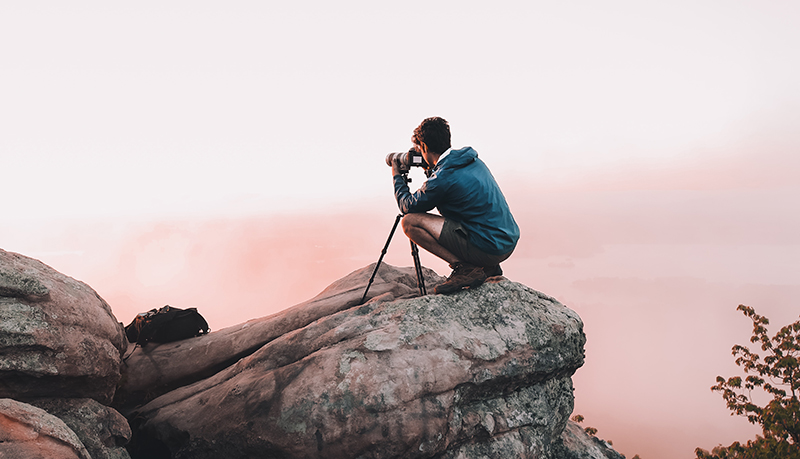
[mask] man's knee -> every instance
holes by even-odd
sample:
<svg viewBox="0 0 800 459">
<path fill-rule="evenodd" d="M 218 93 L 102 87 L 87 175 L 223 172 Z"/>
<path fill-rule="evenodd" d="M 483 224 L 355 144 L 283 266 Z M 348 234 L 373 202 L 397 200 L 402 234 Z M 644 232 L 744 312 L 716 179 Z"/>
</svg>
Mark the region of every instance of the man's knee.
<svg viewBox="0 0 800 459">
<path fill-rule="evenodd" d="M 415 229 L 413 228 L 419 228 L 419 214 L 414 213 L 410 213 L 403 216 L 401 223 L 402 228 L 404 232 L 407 236 Z"/>
<path fill-rule="evenodd" d="M 410 213 L 403 216 L 402 223 L 403 231 L 409 236 L 416 233 L 423 232 L 438 241 L 442 228 L 444 222 L 444 218 L 438 215 L 427 213 Z"/>
</svg>

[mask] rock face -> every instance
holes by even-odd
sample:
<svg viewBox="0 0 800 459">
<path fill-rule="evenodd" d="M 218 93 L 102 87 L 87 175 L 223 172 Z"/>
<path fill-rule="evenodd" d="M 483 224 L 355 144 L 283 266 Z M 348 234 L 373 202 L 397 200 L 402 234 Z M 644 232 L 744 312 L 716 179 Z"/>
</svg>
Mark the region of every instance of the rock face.
<svg viewBox="0 0 800 459">
<path fill-rule="evenodd" d="M 92 459 L 127 459 L 131 458 L 124 446 L 131 440 L 131 432 L 130 427 L 125 417 L 115 410 L 103 405 L 92 399 L 66 399 L 52 398 L 50 399 L 36 399 L 30 403 L 61 419 L 77 436 L 90 454 Z"/>
<path fill-rule="evenodd" d="M 0 357 L 0 397 L 24 400 L 39 397 L 93 398 L 103 403 L 110 403 L 120 376 L 121 354 L 126 345 L 123 328 L 114 317 L 109 306 L 88 286 L 64 275 L 36 260 L 12 253 L 0 250 Z"/>
<path fill-rule="evenodd" d="M 552 298 L 509 280 L 501 280 L 449 296 L 437 295 L 398 300 L 391 294 L 375 297 L 365 305 L 339 309 L 299 327 L 282 333 L 233 365 L 212 376 L 164 394 L 136 410 L 134 428 L 144 457 L 205 458 L 412 458 L 416 457 L 459 458 L 497 457 L 562 458 L 563 443 L 560 438 L 573 407 L 571 375 L 582 365 L 584 337 L 579 316 Z M 370 275 L 370 267 L 345 279 L 342 284 Z M 381 275 L 390 278 L 395 268 L 384 266 Z"/>
<path fill-rule="evenodd" d="M 24 403 L 9 399 L 0 399 L 0 457 L 14 459 L 32 458 L 65 459 L 93 459 L 75 433 L 60 419 L 43 410 Z"/>
<path fill-rule="evenodd" d="M 624 459 L 626 457 L 612 449 L 610 444 L 603 440 L 596 437 L 587 435 L 582 427 L 574 422 L 569 421 L 562 435 L 563 451 L 559 459 Z"/>
<path fill-rule="evenodd" d="M 45 458 L 50 459 L 74 458 L 89 459 L 130 459 L 123 446 L 130 439 L 131 433 L 126 419 L 115 410 L 101 403 L 111 403 L 120 376 L 121 354 L 126 345 L 123 328 L 116 320 L 107 304 L 87 285 L 61 274 L 36 260 L 0 250 L 0 399 L 0 458 L 21 459 Z"/>
<path fill-rule="evenodd" d="M 317 320 L 350 308 L 360 303 L 373 269 L 369 266 L 335 282 L 314 298 L 272 315 L 191 339 L 165 344 L 152 343 L 136 350 L 132 345 L 123 369 L 124 382 L 117 391 L 115 405 L 125 411 L 132 406 L 139 405 L 170 390 L 208 377 L 246 357 L 271 341 L 285 334 L 302 328 Z M 391 268 L 384 266 L 377 274 L 369 290 L 367 299 L 378 298 L 382 301 L 418 296 L 417 278 L 413 268 Z M 430 269 L 423 268 L 426 283 L 430 288 L 445 280 Z"/>
<path fill-rule="evenodd" d="M 414 269 L 382 266 L 364 305 L 360 300 L 373 269 L 371 265 L 336 282 L 315 298 L 274 315 L 192 339 L 137 349 L 121 368 L 123 349 L 133 350 L 107 304 L 91 288 L 32 259 L 0 250 L 0 458 L 96 459 L 223 458 L 450 458 L 621 459 L 606 443 L 589 436 L 569 419 L 573 405 L 571 374 L 583 364 L 585 339 L 579 316 L 547 295 L 497 276 L 480 287 L 451 295 L 418 295 Z M 424 270 L 429 290 L 444 279 L 429 270 Z"/>
</svg>

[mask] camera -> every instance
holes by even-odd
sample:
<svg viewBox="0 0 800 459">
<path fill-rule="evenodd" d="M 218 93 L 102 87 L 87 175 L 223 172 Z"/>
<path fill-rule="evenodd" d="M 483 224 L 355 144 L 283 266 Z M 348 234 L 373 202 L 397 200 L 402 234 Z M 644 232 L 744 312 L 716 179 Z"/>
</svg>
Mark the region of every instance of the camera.
<svg viewBox="0 0 800 459">
<path fill-rule="evenodd" d="M 414 148 L 412 148 L 407 152 L 391 153 L 386 156 L 386 164 L 392 167 L 392 163 L 396 157 L 402 165 L 407 169 L 413 166 L 428 169 L 429 166 L 423 157 L 421 153 Z"/>
</svg>

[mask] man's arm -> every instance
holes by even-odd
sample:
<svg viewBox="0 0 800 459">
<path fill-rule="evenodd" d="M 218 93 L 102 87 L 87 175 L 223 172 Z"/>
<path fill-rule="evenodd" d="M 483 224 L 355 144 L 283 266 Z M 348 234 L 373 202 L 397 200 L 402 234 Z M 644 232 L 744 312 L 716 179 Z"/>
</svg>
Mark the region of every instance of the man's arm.
<svg viewBox="0 0 800 459">
<path fill-rule="evenodd" d="M 395 195 L 400 211 L 405 214 L 426 212 L 436 208 L 441 199 L 440 188 L 433 177 L 428 179 L 418 191 L 411 193 L 407 183 L 401 175 L 395 175 L 393 178 L 394 181 Z"/>
</svg>

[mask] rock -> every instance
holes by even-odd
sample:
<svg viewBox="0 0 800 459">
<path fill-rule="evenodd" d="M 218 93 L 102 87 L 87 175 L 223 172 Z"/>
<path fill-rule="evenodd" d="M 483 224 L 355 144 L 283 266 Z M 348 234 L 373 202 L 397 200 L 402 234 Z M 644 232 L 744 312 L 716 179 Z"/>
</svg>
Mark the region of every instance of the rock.
<svg viewBox="0 0 800 459">
<path fill-rule="evenodd" d="M 9 399 L 0 399 L 0 458 L 17 459 L 92 459 L 88 452 L 77 436 L 63 421 L 41 409 L 24 403 Z"/>
<path fill-rule="evenodd" d="M 613 449 L 610 444 L 603 440 L 589 435 L 575 422 L 569 421 L 561 437 L 564 449 L 560 457 L 562 459 L 625 459 L 625 457 Z"/>
<path fill-rule="evenodd" d="M 121 353 L 126 345 L 123 327 L 115 319 L 108 304 L 87 285 L 64 275 L 36 260 L 0 249 L 0 366 L 0 397 L 26 400 L 41 397 L 92 398 L 104 403 L 110 403 L 120 376 Z"/>
<path fill-rule="evenodd" d="M 92 399 L 64 399 L 53 398 L 49 399 L 39 399 L 31 401 L 32 404 L 61 419 L 77 436 L 90 454 L 92 459 L 131 459 L 125 447 L 131 438 L 131 431 L 126 418 L 113 409 L 103 405 Z"/>
<path fill-rule="evenodd" d="M 211 376 L 257 350 L 267 343 L 284 334 L 303 327 L 319 319 L 356 305 L 360 302 L 374 268 L 372 264 L 334 283 L 314 298 L 273 315 L 258 319 L 195 338 L 164 344 L 151 343 L 136 349 L 131 345 L 123 369 L 123 379 L 113 405 L 126 412 L 133 406 L 140 405 L 170 390 Z M 377 298 L 380 302 L 419 295 L 416 274 L 413 268 L 395 268 L 382 264 L 368 293 L 368 300 Z M 424 268 L 426 283 L 429 289 L 445 280 L 430 269 Z"/>
<path fill-rule="evenodd" d="M 625 459 L 605 442 L 586 434 L 578 425 L 568 421 L 573 405 L 571 374 L 582 365 L 585 338 L 579 316 L 554 299 L 504 278 L 494 278 L 482 286 L 452 295 L 418 296 L 414 269 L 382 265 L 365 305 L 360 301 L 374 265 L 352 273 L 312 299 L 280 313 L 193 339 L 137 349 L 127 362 L 120 381 L 121 354 L 127 344 L 123 330 L 104 301 L 89 287 L 29 258 L 0 250 L 0 398 L 0 418 L 0 458 L 156 459 L 161 458 L 411 458 L 466 459 L 492 457 L 551 459 Z M 129 411 L 133 432 L 121 414 L 107 406 L 120 383 L 115 403 Z M 444 279 L 426 269 L 426 282 L 430 290 Z M 131 439 L 129 454 L 123 446 Z"/>
<path fill-rule="evenodd" d="M 380 297 L 359 307 L 349 302 L 367 282 L 362 269 L 335 285 L 358 285 L 353 296 L 342 295 L 341 306 L 325 305 L 325 315 L 298 307 L 288 313 L 305 319 L 292 321 L 272 315 L 272 323 L 287 323 L 276 336 L 250 355 L 210 377 L 166 393 L 132 413 L 136 449 L 150 452 L 150 457 L 213 458 L 285 457 L 290 458 L 475 458 L 482 457 L 557 458 L 562 446 L 561 436 L 573 407 L 571 375 L 583 364 L 585 338 L 579 316 L 551 297 L 504 279 L 448 296 L 436 295 L 382 302 Z M 196 348 L 181 357 L 198 360 L 201 350 Z M 386 267 L 387 277 L 397 268 Z"/>
</svg>

